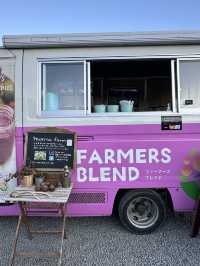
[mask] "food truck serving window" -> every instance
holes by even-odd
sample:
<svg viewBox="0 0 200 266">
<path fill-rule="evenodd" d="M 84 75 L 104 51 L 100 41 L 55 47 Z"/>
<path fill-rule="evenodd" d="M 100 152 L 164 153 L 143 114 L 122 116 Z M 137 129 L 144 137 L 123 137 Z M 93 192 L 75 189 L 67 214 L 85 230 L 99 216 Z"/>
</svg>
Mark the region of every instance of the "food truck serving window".
<svg viewBox="0 0 200 266">
<path fill-rule="evenodd" d="M 171 60 L 167 59 L 146 59 L 134 60 L 129 59 L 125 60 L 111 60 L 91 61 L 91 93 L 92 97 L 91 102 L 92 106 L 91 111 L 95 113 L 109 112 L 126 113 L 164 111 L 172 111 L 172 88 L 171 65 Z"/>
<path fill-rule="evenodd" d="M 42 112 L 48 115 L 60 115 L 68 113 L 74 115 L 79 115 L 84 113 L 85 109 L 85 95 L 84 91 L 85 89 L 84 66 L 84 62 L 75 62 L 71 63 L 65 62 L 58 62 L 54 63 L 42 63 L 41 66 L 42 77 L 41 96 L 41 108 Z"/>
</svg>

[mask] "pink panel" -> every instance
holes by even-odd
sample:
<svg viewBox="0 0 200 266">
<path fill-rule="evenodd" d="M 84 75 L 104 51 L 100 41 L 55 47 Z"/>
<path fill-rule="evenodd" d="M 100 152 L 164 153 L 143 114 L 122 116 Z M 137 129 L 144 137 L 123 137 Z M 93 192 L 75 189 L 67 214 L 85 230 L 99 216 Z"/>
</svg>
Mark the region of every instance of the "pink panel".
<svg viewBox="0 0 200 266">
<path fill-rule="evenodd" d="M 77 164 L 77 168 L 73 174 L 72 178 L 74 185 L 74 192 L 85 192 L 89 191 L 98 192 L 105 192 L 108 196 L 105 204 L 83 203 L 69 203 L 68 208 L 69 214 L 74 216 L 97 215 L 110 215 L 112 212 L 113 204 L 116 194 L 119 189 L 144 188 L 167 188 L 170 192 L 175 210 L 191 210 L 194 205 L 194 199 L 192 199 L 183 191 L 182 185 L 183 168 L 189 153 L 195 149 L 199 154 L 200 150 L 200 124 L 183 124 L 183 131 L 161 131 L 160 125 L 134 125 L 112 126 L 93 126 L 65 127 L 77 132 L 78 138 L 79 161 Z M 17 127 L 16 134 L 17 156 L 17 164 L 19 168 L 23 163 L 23 130 Z M 198 182 L 198 173 L 193 170 L 191 175 L 187 177 L 185 181 Z M 33 128 L 24 128 L 25 133 Z M 3 213 L 0 209 L 1 216 Z"/>
<path fill-rule="evenodd" d="M 195 201 L 188 197 L 184 192 L 184 191 L 179 188 L 169 188 L 169 190 L 172 200 L 174 209 L 177 211 L 192 211 L 194 209 L 195 205 Z"/>
<path fill-rule="evenodd" d="M 19 209 L 17 204 L 12 204 L 14 205 L 6 206 L 0 206 L 0 216 L 15 216 L 19 215 Z"/>
</svg>

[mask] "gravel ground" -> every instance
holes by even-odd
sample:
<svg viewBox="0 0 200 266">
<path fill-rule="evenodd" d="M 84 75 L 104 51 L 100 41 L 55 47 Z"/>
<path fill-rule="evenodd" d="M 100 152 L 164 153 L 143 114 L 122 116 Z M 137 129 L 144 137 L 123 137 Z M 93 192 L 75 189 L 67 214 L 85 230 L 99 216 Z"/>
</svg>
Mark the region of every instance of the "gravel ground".
<svg viewBox="0 0 200 266">
<path fill-rule="evenodd" d="M 175 215 L 169 214 L 164 224 L 155 232 L 149 235 L 135 235 L 128 232 L 119 224 L 118 220 L 114 217 L 76 218 L 71 218 L 67 220 L 67 240 L 65 240 L 63 255 L 63 265 L 107 265 L 149 265 L 177 265 L 200 265 L 200 235 L 195 238 L 191 239 L 189 235 L 191 231 L 191 216 L 187 215 Z M 9 257 L 11 250 L 11 246 L 15 231 L 17 220 L 15 217 L 0 217 L 0 266 L 4 266 L 8 265 Z M 59 242 L 58 238 L 54 235 L 42 236 L 36 234 L 32 241 L 27 241 L 26 232 L 23 227 L 21 231 L 20 240 L 18 243 L 18 250 L 31 251 L 35 250 L 40 251 L 55 251 Z M 53 258 L 29 258 L 17 257 L 15 263 L 16 266 L 56 265 L 56 260 Z M 33 227 L 42 228 L 45 224 L 50 229 L 60 225 L 58 218 L 31 218 Z"/>
</svg>

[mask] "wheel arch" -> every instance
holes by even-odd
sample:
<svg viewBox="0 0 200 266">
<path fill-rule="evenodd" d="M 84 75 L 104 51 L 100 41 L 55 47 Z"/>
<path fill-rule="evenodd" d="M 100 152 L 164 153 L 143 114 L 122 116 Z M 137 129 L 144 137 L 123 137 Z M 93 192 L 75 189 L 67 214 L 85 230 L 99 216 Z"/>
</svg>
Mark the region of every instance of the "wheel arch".
<svg viewBox="0 0 200 266">
<path fill-rule="evenodd" d="M 118 210 L 119 203 L 121 199 L 127 192 L 132 191 L 146 191 L 152 191 L 156 192 L 161 196 L 165 203 L 166 207 L 167 207 L 172 211 L 174 211 L 174 208 L 172 198 L 170 191 L 166 188 L 158 188 L 160 189 L 154 188 L 135 188 L 131 189 L 119 189 L 116 194 L 114 201 L 113 208 L 113 214 L 117 214 Z"/>
</svg>

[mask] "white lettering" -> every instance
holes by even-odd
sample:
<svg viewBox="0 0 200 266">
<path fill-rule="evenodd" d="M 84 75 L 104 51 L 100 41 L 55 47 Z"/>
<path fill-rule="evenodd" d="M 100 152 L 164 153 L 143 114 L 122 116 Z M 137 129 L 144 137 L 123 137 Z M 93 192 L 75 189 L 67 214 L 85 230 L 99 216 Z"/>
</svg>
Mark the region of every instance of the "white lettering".
<svg viewBox="0 0 200 266">
<path fill-rule="evenodd" d="M 110 168 L 108 167 L 104 167 L 106 168 L 100 168 L 100 177 L 101 181 L 105 181 L 106 182 L 111 181 L 110 174 Z"/>
<path fill-rule="evenodd" d="M 106 149 L 105 152 L 105 162 L 106 164 L 110 162 L 109 161 L 114 164 L 115 162 L 114 156 L 115 154 L 113 150 L 111 149 Z"/>
<path fill-rule="evenodd" d="M 87 180 L 87 170 L 85 168 L 81 167 L 80 167 L 78 168 L 77 169 L 77 181 L 80 182 L 86 182 Z"/>
<path fill-rule="evenodd" d="M 158 154 L 158 150 L 154 148 L 149 149 L 149 153 L 148 151 L 149 155 L 149 163 L 154 163 L 152 162 L 159 163 Z"/>
<path fill-rule="evenodd" d="M 86 159 L 87 157 L 86 158 L 87 150 L 77 150 L 77 164 L 81 164 L 83 159 Z"/>
<path fill-rule="evenodd" d="M 89 160 L 88 164 L 91 164 L 96 161 L 97 163 L 102 164 L 103 164 L 103 162 L 101 158 L 96 149 L 95 149 L 92 154 Z"/>
<path fill-rule="evenodd" d="M 134 167 L 129 167 L 128 170 L 129 181 L 134 181 L 138 179 L 139 178 L 139 174 L 140 174 L 138 169 Z"/>
<path fill-rule="evenodd" d="M 136 163 L 146 163 L 146 149 L 136 149 Z"/>
<path fill-rule="evenodd" d="M 89 173 L 89 181 L 94 182 L 98 182 L 99 181 L 99 177 L 95 177 L 94 174 L 93 168 L 90 168 L 88 169 Z"/>
<path fill-rule="evenodd" d="M 161 158 L 161 162 L 166 164 L 171 162 L 171 150 L 168 148 L 164 148 L 161 150 L 161 155 L 164 157 Z"/>
<path fill-rule="evenodd" d="M 133 163 L 134 162 L 133 155 L 133 149 L 130 149 L 126 152 L 122 151 L 124 150 L 119 149 L 118 151 L 117 149 L 117 163 L 122 163 L 122 159 L 126 159 L 124 160 L 128 159 L 129 163 Z"/>
<path fill-rule="evenodd" d="M 113 181 L 117 181 L 117 177 L 118 178 L 122 181 L 126 181 L 126 167 L 122 167 L 121 169 L 121 173 L 118 168 L 113 168 Z"/>
</svg>

